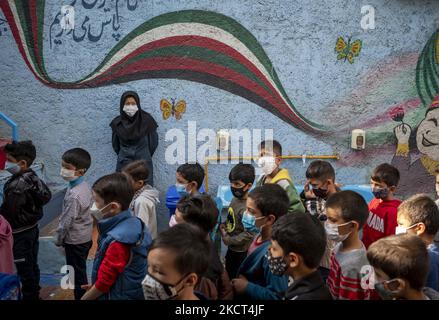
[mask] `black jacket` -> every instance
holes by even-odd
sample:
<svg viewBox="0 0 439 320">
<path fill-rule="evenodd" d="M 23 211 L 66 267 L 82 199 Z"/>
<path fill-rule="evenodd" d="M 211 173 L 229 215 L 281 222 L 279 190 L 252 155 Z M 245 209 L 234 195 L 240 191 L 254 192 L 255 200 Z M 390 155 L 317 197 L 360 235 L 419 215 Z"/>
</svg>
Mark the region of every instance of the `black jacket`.
<svg viewBox="0 0 439 320">
<path fill-rule="evenodd" d="M 13 175 L 6 183 L 4 187 L 4 195 L 3 202 L 0 208 L 0 214 L 4 216 L 11 226 L 14 233 L 23 231 L 37 224 L 37 223 L 43 216 L 43 206 L 49 202 L 51 198 L 51 192 L 47 186 L 36 174 L 33 170 L 30 169 Z"/>
<path fill-rule="evenodd" d="M 332 300 L 332 297 L 330 293 L 319 272 L 315 271 L 309 275 L 296 281 L 290 286 L 289 286 L 285 296 L 285 300 Z"/>
</svg>

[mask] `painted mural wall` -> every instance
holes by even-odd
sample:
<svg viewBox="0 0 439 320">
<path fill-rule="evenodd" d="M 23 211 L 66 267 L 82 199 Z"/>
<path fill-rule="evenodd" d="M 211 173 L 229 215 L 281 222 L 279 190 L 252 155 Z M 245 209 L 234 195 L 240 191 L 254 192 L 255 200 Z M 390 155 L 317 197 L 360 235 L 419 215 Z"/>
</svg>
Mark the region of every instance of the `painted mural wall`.
<svg viewBox="0 0 439 320">
<path fill-rule="evenodd" d="M 46 165 L 48 177 L 54 184 L 63 184 L 58 174 L 60 157 L 65 149 L 80 146 L 92 152 L 93 164 L 88 176 L 90 182 L 115 169 L 116 157 L 111 147 L 110 121 L 119 113 L 119 97 L 126 89 L 139 92 L 143 109 L 153 115 L 159 124 L 159 146 L 154 156 L 154 182 L 162 193 L 161 224 L 165 221 L 164 195 L 167 187 L 174 183 L 177 164 L 165 163 L 165 153 L 172 141 L 165 141 L 168 130 L 177 128 L 187 132 L 190 121 L 195 121 L 198 129 L 274 129 L 274 138 L 281 142 L 286 154 L 340 154 L 340 160 L 334 162 L 338 182 L 346 184 L 367 184 L 372 167 L 382 162 L 391 162 L 399 168 L 403 177 L 399 191 L 401 198 L 416 192 L 434 193 L 434 169 L 439 162 L 439 108 L 434 101 L 439 92 L 439 1 L 353 1 L 343 0 L 321 1 L 272 0 L 263 2 L 224 0 L 169 1 L 149 0 L 73 0 L 66 1 L 33 0 L 0 0 L 0 109 L 17 121 L 22 139 L 32 139 L 37 146 L 39 160 Z M 231 164 L 211 166 L 208 186 L 214 193 L 218 184 L 226 184 Z M 350 150 L 350 131 L 355 128 L 366 129 L 366 149 L 361 151 Z M 297 184 L 303 183 L 305 168 L 301 160 L 285 161 Z M 364 6 L 374 9 L 374 28 L 363 28 L 362 21 L 371 10 L 361 12 Z M 64 4 L 74 9 L 74 18 L 68 13 Z M 0 135 L 8 135 L 8 128 L 1 127 Z"/>
</svg>

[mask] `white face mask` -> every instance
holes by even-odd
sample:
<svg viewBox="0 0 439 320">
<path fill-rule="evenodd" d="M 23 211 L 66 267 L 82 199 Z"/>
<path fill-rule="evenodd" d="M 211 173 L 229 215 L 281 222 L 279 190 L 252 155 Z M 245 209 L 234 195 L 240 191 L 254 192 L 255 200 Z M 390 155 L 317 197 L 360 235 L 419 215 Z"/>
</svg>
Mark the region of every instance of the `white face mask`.
<svg viewBox="0 0 439 320">
<path fill-rule="evenodd" d="M 175 214 L 174 213 L 170 219 L 169 223 L 169 227 L 172 227 L 178 224 L 177 220 L 176 222 Z"/>
<path fill-rule="evenodd" d="M 265 175 L 269 175 L 270 174 L 275 170 L 277 166 L 275 162 L 275 157 L 271 156 L 263 156 L 258 159 L 257 162 L 258 167 L 260 167 Z"/>
<path fill-rule="evenodd" d="M 347 233 L 348 234 L 340 235 L 339 232 L 339 227 L 342 226 L 352 223 L 350 222 L 340 225 L 334 224 L 327 221 L 326 221 L 324 225 L 328 239 L 329 239 L 336 242 L 341 242 L 347 239 L 351 232 Z"/>
<path fill-rule="evenodd" d="M 80 177 L 76 176 L 75 175 L 75 170 L 65 169 L 67 168 L 62 167 L 60 173 L 61 176 L 64 180 L 69 181 L 73 181 Z"/>
<path fill-rule="evenodd" d="M 103 210 L 110 205 L 112 204 L 110 203 L 108 204 L 101 209 L 97 208 L 96 202 L 95 201 L 90 209 L 91 214 L 98 222 L 103 219 L 105 219 L 108 214 L 109 213 L 105 214 L 103 212 Z"/>
<path fill-rule="evenodd" d="M 419 224 L 417 223 L 415 224 L 414 224 L 406 228 L 407 227 L 400 226 L 398 225 L 395 230 L 395 235 L 404 234 L 406 234 L 408 229 L 410 229 L 416 226 L 417 225 Z"/>
<path fill-rule="evenodd" d="M 129 117 L 133 117 L 136 113 L 138 110 L 138 109 L 137 105 L 124 105 L 123 110 Z"/>
</svg>

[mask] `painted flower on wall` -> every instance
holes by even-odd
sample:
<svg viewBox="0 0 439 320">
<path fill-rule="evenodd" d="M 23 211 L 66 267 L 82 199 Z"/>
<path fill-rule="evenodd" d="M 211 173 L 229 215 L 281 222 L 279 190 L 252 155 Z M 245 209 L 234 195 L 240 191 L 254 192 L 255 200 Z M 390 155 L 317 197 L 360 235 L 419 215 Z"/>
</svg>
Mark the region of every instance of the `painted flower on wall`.
<svg viewBox="0 0 439 320">
<path fill-rule="evenodd" d="M 391 110 L 390 111 L 390 115 L 393 121 L 399 122 L 403 122 L 404 116 L 404 108 L 400 106 L 399 106 Z"/>
</svg>

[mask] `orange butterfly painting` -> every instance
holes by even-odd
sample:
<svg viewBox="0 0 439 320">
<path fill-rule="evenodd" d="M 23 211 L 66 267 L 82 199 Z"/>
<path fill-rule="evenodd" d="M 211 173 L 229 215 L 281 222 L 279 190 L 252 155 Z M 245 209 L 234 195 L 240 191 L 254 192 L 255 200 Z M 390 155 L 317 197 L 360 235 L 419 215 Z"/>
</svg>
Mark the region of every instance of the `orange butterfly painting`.
<svg viewBox="0 0 439 320">
<path fill-rule="evenodd" d="M 163 118 L 165 120 L 169 119 L 172 115 L 173 116 L 178 120 L 182 119 L 182 114 L 185 113 L 186 109 L 186 102 L 183 100 L 181 100 L 176 103 L 175 104 L 175 99 L 171 99 L 172 103 L 166 99 L 162 99 L 160 103 L 160 108 L 162 112 Z"/>
</svg>

